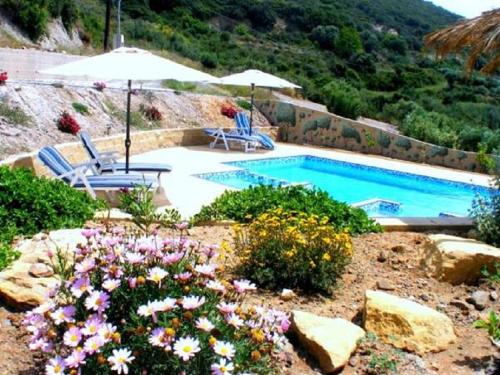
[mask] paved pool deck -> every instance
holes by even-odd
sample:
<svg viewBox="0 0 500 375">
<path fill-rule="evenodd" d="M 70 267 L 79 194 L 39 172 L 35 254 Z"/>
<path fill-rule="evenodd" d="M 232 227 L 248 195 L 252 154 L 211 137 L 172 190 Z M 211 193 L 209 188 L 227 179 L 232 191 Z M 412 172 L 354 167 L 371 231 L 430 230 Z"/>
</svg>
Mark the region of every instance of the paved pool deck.
<svg viewBox="0 0 500 375">
<path fill-rule="evenodd" d="M 207 146 L 181 147 L 175 147 L 157 150 L 134 156 L 130 160 L 134 162 L 146 162 L 169 163 L 173 168 L 172 172 L 165 174 L 161 176 L 161 183 L 172 206 L 178 209 L 183 216 L 188 217 L 198 212 L 202 205 L 210 204 L 214 198 L 230 188 L 216 183 L 193 176 L 194 174 L 237 170 L 237 168 L 222 164 L 223 162 L 303 155 L 311 155 L 401 171 L 416 174 L 475 184 L 489 187 L 491 176 L 455 170 L 447 168 L 396 160 L 384 157 L 362 154 L 340 150 L 281 143 L 277 143 L 275 151 L 261 151 L 245 153 L 236 149 L 229 151 L 221 149 L 211 149 Z"/>
</svg>

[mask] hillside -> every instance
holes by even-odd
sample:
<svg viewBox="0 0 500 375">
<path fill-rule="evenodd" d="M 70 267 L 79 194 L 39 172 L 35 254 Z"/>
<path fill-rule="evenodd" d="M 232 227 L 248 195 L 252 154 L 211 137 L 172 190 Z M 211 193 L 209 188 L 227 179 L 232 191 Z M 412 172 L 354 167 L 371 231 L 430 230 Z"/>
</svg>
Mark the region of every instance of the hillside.
<svg viewBox="0 0 500 375">
<path fill-rule="evenodd" d="M 393 123 L 405 134 L 448 147 L 500 153 L 500 81 L 498 77 L 489 78 L 474 75 L 471 79 L 465 78 L 459 58 L 436 63 L 422 48 L 422 38 L 426 33 L 456 21 L 459 17 L 429 2 L 418 0 L 274 0 L 249 2 L 241 0 L 130 0 L 123 2 L 122 30 L 128 43 L 162 51 L 170 57 L 220 75 L 249 68 L 261 69 L 294 81 L 304 88 L 303 95 L 309 99 L 326 104 L 335 113 L 354 118 L 360 115 Z M 12 0 L 0 0 L 0 6 L 34 38 L 43 32 L 44 18 L 60 17 L 67 29 L 77 29 L 82 40 L 95 48 L 101 47 L 104 28 L 104 0 L 48 0 L 46 10 L 34 7 L 35 0 L 24 1 L 22 6 L 28 16 L 18 17 Z"/>
</svg>

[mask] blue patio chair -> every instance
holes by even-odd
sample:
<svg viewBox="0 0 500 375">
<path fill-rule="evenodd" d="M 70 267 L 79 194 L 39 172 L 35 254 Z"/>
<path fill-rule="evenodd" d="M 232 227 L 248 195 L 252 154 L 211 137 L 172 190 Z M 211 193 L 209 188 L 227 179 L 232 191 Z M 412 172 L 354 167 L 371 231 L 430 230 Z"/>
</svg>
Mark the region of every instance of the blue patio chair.
<svg viewBox="0 0 500 375">
<path fill-rule="evenodd" d="M 253 127 L 250 134 L 250 121 L 247 115 L 243 112 L 238 112 L 235 116 L 236 127 L 238 134 L 243 135 L 251 136 L 257 138 L 264 149 L 273 150 L 275 147 L 273 140 L 267 135 L 257 131 L 257 127 Z"/>
<path fill-rule="evenodd" d="M 251 151 L 255 151 L 260 142 L 256 137 L 250 137 L 252 136 L 238 134 L 238 132 L 234 131 L 225 132 L 222 128 L 205 128 L 204 131 L 207 135 L 214 138 L 214 141 L 209 144 L 210 148 L 214 148 L 220 141 L 223 143 L 226 150 L 230 150 L 230 143 L 238 143 L 244 147 L 245 152 Z"/>
<path fill-rule="evenodd" d="M 96 196 L 96 191 L 100 190 L 104 191 L 117 190 L 125 188 L 133 188 L 139 185 L 145 185 L 152 189 L 158 188 L 158 184 L 156 180 L 146 176 L 135 174 L 96 175 L 87 175 L 86 173 L 91 170 L 95 162 L 88 162 L 83 164 L 75 165 L 70 164 L 58 150 L 51 146 L 48 146 L 41 149 L 38 154 L 38 157 L 47 168 L 58 178 L 64 181 L 73 187 L 80 189 L 85 189 L 94 199 Z"/>
<path fill-rule="evenodd" d="M 126 170 L 126 166 L 125 163 L 118 162 L 119 153 L 114 151 L 110 152 L 99 152 L 95 146 L 88 132 L 84 131 L 80 131 L 79 136 L 85 149 L 89 155 L 92 161 L 96 161 L 93 168 L 96 174 L 121 172 Z M 135 172 L 152 173 L 158 173 L 158 179 L 162 172 L 169 172 L 173 169 L 168 164 L 148 163 L 129 163 L 129 171 Z"/>
</svg>

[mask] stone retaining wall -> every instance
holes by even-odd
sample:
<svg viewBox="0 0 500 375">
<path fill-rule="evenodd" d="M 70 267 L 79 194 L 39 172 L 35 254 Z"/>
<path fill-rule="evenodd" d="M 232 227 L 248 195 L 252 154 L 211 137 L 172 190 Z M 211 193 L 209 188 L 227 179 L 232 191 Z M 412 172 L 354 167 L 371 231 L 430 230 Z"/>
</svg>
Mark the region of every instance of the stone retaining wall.
<svg viewBox="0 0 500 375">
<path fill-rule="evenodd" d="M 208 145 L 212 138 L 207 136 L 203 131 L 203 128 L 178 128 L 176 129 L 162 129 L 149 131 L 135 132 L 131 133 L 131 155 L 139 154 L 159 149 L 177 146 L 189 146 Z M 26 167 L 34 170 L 37 175 L 51 175 L 49 171 L 44 167 L 37 157 L 37 152 L 22 154 L 12 156 L 0 162 L 0 165 L 7 165 L 13 168 L 18 167 Z M 56 145 L 56 148 L 72 163 L 77 164 L 82 163 L 89 159 L 88 155 L 80 142 L 73 142 Z M 125 154 L 124 139 L 124 135 L 116 135 L 112 136 L 92 139 L 96 146 L 101 152 L 110 151 L 116 151 L 123 155 Z M 263 132 L 268 134 L 275 140 L 278 133 L 278 128 L 267 127 L 259 129 Z"/>
<path fill-rule="evenodd" d="M 469 152 L 448 148 L 427 143 L 408 137 L 380 130 L 359 122 L 329 113 L 302 107 L 289 103 L 277 101 L 258 101 L 257 106 L 273 125 L 280 125 L 280 141 L 299 144 L 307 144 L 338 148 L 362 153 L 380 155 L 397 159 L 443 166 L 467 171 L 484 172 L 477 160 L 477 153 Z M 497 166 L 500 166 L 500 158 L 496 157 Z"/>
</svg>

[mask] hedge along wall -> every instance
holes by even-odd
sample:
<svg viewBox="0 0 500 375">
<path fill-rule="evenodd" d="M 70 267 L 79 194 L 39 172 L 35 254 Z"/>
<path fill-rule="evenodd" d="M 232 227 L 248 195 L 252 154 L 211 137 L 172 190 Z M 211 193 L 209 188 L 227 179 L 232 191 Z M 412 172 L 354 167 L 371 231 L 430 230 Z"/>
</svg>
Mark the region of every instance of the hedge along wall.
<svg viewBox="0 0 500 375">
<path fill-rule="evenodd" d="M 208 145 L 213 139 L 209 137 L 203 132 L 203 128 L 177 128 L 175 129 L 163 129 L 147 131 L 135 132 L 131 134 L 131 155 L 139 154 L 159 149 L 177 146 L 191 146 Z M 0 165 L 7 165 L 12 168 L 21 167 L 26 167 L 34 170 L 37 175 L 44 175 L 48 176 L 52 175 L 37 158 L 37 152 L 33 152 L 19 155 L 14 155 L 0 162 Z M 82 145 L 80 141 L 56 145 L 56 147 L 72 164 L 80 164 L 90 159 Z M 92 139 L 100 152 L 110 151 L 118 151 L 123 157 L 125 154 L 124 139 L 124 134 Z M 260 129 L 264 132 L 270 135 L 273 139 L 277 138 L 278 128 L 265 127 Z"/>
<path fill-rule="evenodd" d="M 272 124 L 280 127 L 280 139 L 284 142 L 331 147 L 369 154 L 380 155 L 397 159 L 443 166 L 463 170 L 479 172 L 485 172 L 477 161 L 477 153 L 447 148 L 427 143 L 408 137 L 377 129 L 356 121 L 325 112 L 297 106 L 293 104 L 279 101 L 259 101 L 256 105 Z M 496 157 L 497 165 L 500 165 L 500 158 Z"/>
</svg>

